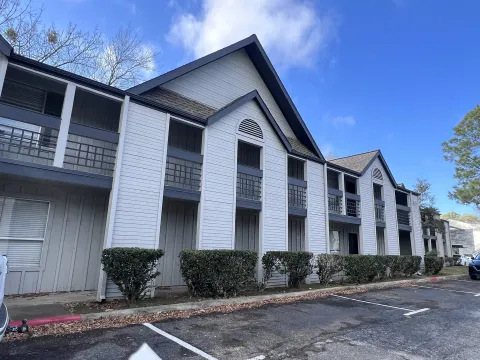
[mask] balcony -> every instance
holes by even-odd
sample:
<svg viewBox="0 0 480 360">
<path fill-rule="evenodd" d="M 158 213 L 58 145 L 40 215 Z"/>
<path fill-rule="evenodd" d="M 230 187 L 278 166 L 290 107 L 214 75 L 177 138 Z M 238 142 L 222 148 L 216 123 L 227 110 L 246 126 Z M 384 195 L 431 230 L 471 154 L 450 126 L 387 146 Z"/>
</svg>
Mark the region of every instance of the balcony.
<svg viewBox="0 0 480 360">
<path fill-rule="evenodd" d="M 397 209 L 397 218 L 399 229 L 400 230 L 411 231 L 410 211 L 399 209 Z"/>
<path fill-rule="evenodd" d="M 237 207 L 253 209 L 257 210 L 261 210 L 262 176 L 263 178 L 263 174 L 261 170 L 240 165 L 238 165 L 237 174 L 237 190 L 236 194 L 237 198 Z"/>
<path fill-rule="evenodd" d="M 201 179 L 203 158 L 201 154 L 196 153 L 183 150 L 173 147 L 168 147 L 165 172 L 165 187 L 164 196 L 172 198 L 195 201 L 200 201 Z"/>
<path fill-rule="evenodd" d="M 360 217 L 360 201 L 355 199 L 347 198 L 346 199 L 346 215 L 352 217 Z"/>
<path fill-rule="evenodd" d="M 385 221 L 385 204 L 383 201 L 379 200 L 375 200 L 374 208 L 375 210 L 375 214 L 376 226 L 379 227 L 384 227 L 386 226 Z"/>
<path fill-rule="evenodd" d="M 329 213 L 333 214 L 342 215 L 343 211 L 343 196 L 336 195 L 332 194 L 328 194 L 328 205 Z"/>
<path fill-rule="evenodd" d="M 58 135 L 58 130 L 7 119 L 0 118 L 0 157 L 10 159 L 44 165 L 53 165 Z"/>
<path fill-rule="evenodd" d="M 288 191 L 288 195 L 289 215 L 303 216 L 303 217 L 307 216 L 307 182 L 293 178 L 289 178 Z"/>
</svg>

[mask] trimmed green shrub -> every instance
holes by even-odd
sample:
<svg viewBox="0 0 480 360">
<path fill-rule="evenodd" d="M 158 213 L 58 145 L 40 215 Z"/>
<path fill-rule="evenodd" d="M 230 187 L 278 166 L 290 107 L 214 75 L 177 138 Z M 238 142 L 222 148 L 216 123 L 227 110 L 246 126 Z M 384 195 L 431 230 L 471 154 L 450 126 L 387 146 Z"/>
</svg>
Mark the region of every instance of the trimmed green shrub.
<svg viewBox="0 0 480 360">
<path fill-rule="evenodd" d="M 445 265 L 450 267 L 455 265 L 455 259 L 452 257 L 447 257 L 449 256 L 445 257 Z"/>
<path fill-rule="evenodd" d="M 257 252 L 246 250 L 184 250 L 179 254 L 180 262 L 180 268 L 183 278 L 187 284 L 189 293 L 194 296 L 216 297 L 222 294 L 224 297 L 235 296 L 255 281 L 257 260 L 258 256 Z"/>
<path fill-rule="evenodd" d="M 357 283 L 361 283 L 370 282 L 374 280 L 382 270 L 383 265 L 375 255 L 346 255 L 344 258 L 345 263 L 344 268 L 346 277 L 347 275 L 351 281 Z"/>
<path fill-rule="evenodd" d="M 428 251 L 425 255 L 425 257 L 436 257 L 438 256 L 438 252 L 435 250 L 432 250 Z"/>
<path fill-rule="evenodd" d="M 270 251 L 265 253 L 262 259 L 262 263 L 264 270 L 264 283 L 268 282 L 274 271 L 278 271 L 279 273 L 288 275 L 288 286 L 298 288 L 303 280 L 313 272 L 313 253 L 304 251 L 298 251 L 294 252 L 286 251 Z"/>
<path fill-rule="evenodd" d="M 319 283 L 326 285 L 331 281 L 333 276 L 343 270 L 344 262 L 344 257 L 340 255 L 334 254 L 319 254 L 316 259 L 317 265 L 317 272 L 319 279 Z"/>
<path fill-rule="evenodd" d="M 405 255 L 404 256 L 400 256 L 401 260 L 401 262 L 403 265 L 403 272 L 406 277 L 408 277 L 412 276 L 419 271 L 420 271 L 421 261 L 422 260 L 421 256 L 417 256 Z"/>
<path fill-rule="evenodd" d="M 425 265 L 425 273 L 428 275 L 435 275 L 439 273 L 442 270 L 443 266 L 443 258 L 441 257 L 426 256 L 424 257 Z"/>
<path fill-rule="evenodd" d="M 164 254 L 163 250 L 159 249 L 127 248 L 119 247 L 104 249 L 102 253 L 101 262 L 108 278 L 116 284 L 124 297 L 129 307 L 132 303 L 136 303 L 148 294 L 148 290 L 154 287 L 154 279 L 160 274 L 156 269 L 157 262 Z"/>
</svg>

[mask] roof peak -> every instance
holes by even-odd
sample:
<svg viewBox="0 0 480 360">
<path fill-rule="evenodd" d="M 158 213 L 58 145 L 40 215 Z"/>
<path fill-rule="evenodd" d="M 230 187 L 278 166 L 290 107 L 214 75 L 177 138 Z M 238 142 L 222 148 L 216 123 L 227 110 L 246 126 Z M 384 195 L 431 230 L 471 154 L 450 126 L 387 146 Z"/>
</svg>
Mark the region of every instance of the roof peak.
<svg viewBox="0 0 480 360">
<path fill-rule="evenodd" d="M 364 155 L 370 153 L 376 153 L 381 151 L 378 149 L 374 150 L 373 150 L 360 153 L 355 154 L 342 157 L 336 158 L 330 160 L 328 161 L 333 161 L 343 159 L 357 156 L 362 155 Z"/>
</svg>

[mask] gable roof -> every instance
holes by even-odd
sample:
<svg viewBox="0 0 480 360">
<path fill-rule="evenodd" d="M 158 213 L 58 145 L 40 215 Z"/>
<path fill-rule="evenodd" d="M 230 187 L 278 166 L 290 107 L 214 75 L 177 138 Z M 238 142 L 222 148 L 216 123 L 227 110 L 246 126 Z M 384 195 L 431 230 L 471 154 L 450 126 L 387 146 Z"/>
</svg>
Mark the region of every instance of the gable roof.
<svg viewBox="0 0 480 360">
<path fill-rule="evenodd" d="M 202 103 L 165 88 L 157 87 L 141 95 L 143 97 L 164 106 L 169 106 L 176 109 L 182 110 L 189 115 L 197 117 L 206 123 L 207 119 L 219 110 Z"/>
<path fill-rule="evenodd" d="M 363 176 L 369 168 L 372 163 L 378 158 L 382 164 L 390 180 L 395 187 L 397 187 L 397 184 L 380 150 L 374 150 L 368 152 L 362 153 L 340 158 L 335 159 L 328 161 L 328 163 L 351 171 L 358 174 L 358 175 Z"/>
<path fill-rule="evenodd" d="M 324 158 L 284 86 L 273 66 L 255 34 L 250 37 L 182 66 L 150 80 L 129 89 L 129 92 L 139 95 L 203 66 L 241 49 L 244 49 L 262 78 L 296 136 L 311 152 L 324 162 Z"/>
<path fill-rule="evenodd" d="M 1 53 L 7 57 L 11 57 L 10 56 L 13 51 L 13 48 L 4 37 L 0 35 L 0 53 Z"/>
</svg>

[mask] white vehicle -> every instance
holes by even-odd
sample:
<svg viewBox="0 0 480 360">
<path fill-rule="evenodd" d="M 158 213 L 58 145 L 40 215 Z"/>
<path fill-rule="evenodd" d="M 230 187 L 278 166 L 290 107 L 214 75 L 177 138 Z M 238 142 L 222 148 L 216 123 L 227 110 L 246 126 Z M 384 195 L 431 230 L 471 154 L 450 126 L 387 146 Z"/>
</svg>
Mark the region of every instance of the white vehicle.
<svg viewBox="0 0 480 360">
<path fill-rule="evenodd" d="M 470 254 L 464 254 L 463 256 L 462 254 L 458 261 L 461 266 L 468 266 L 472 260 L 472 255 Z"/>
<path fill-rule="evenodd" d="M 7 256 L 0 256 L 0 343 L 5 333 L 9 322 L 8 312 L 6 306 L 3 302 L 7 270 Z"/>
</svg>

